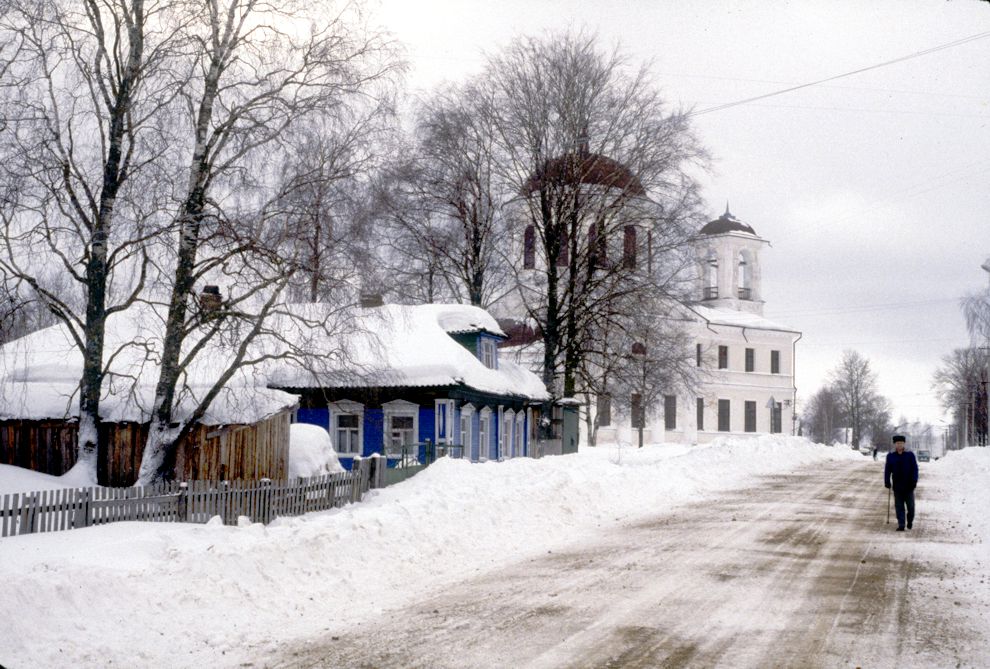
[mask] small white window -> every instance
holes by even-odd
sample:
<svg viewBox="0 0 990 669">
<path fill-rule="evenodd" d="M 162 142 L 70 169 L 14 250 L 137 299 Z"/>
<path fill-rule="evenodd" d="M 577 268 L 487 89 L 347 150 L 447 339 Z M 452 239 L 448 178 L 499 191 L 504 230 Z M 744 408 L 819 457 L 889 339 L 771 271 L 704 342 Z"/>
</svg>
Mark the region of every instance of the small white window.
<svg viewBox="0 0 990 669">
<path fill-rule="evenodd" d="M 329 403 L 332 420 L 333 445 L 338 454 L 345 455 L 356 455 L 362 453 L 363 433 L 363 414 L 364 408 L 362 404 L 347 400 Z"/>
<path fill-rule="evenodd" d="M 414 403 L 401 400 L 393 400 L 382 405 L 384 417 L 383 445 L 388 453 L 399 454 L 405 450 L 407 454 L 411 452 L 410 447 L 418 444 L 418 424 L 419 406 Z"/>
<path fill-rule="evenodd" d="M 481 358 L 483 363 L 487 368 L 496 369 L 496 346 L 494 341 L 489 339 L 481 339 Z"/>
<path fill-rule="evenodd" d="M 460 438 L 458 443 L 462 446 L 463 453 L 463 457 L 472 461 L 472 445 L 471 441 L 472 433 L 472 417 L 474 412 L 474 408 L 471 404 L 466 404 L 461 407 L 460 414 Z"/>
<path fill-rule="evenodd" d="M 491 445 L 490 441 L 491 427 L 491 409 L 486 407 L 480 412 L 479 431 L 479 450 L 478 461 L 484 461 L 489 458 Z"/>
</svg>

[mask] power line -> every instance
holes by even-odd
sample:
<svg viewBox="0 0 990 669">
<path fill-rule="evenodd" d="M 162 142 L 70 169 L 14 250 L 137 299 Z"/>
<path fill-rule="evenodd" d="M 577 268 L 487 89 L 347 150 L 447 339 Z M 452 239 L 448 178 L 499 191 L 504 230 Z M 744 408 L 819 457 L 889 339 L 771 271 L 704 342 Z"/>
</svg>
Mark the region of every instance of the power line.
<svg viewBox="0 0 990 669">
<path fill-rule="evenodd" d="M 976 34 L 887 61 L 829 77 L 819 80 L 798 85 L 737 101 L 714 106 L 705 109 L 689 112 L 687 116 L 695 116 L 725 109 L 776 96 L 843 78 L 923 56 L 981 39 L 990 37 L 990 31 Z"/>
</svg>

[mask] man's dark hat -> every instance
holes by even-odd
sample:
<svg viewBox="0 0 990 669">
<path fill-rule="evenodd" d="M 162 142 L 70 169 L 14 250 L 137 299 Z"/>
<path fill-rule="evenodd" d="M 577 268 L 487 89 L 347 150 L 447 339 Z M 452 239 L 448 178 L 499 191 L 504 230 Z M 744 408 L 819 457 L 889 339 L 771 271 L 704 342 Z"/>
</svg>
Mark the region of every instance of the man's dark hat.
<svg viewBox="0 0 990 669">
<path fill-rule="evenodd" d="M 906 440 L 905 436 L 901 435 L 895 435 L 891 438 L 893 443 L 902 442 L 906 442 Z"/>
</svg>

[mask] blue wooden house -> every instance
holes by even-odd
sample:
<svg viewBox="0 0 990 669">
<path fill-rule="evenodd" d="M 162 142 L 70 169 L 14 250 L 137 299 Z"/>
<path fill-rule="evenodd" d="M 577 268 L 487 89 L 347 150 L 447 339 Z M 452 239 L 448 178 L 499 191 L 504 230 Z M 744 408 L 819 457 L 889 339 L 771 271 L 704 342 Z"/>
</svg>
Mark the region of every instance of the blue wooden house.
<svg viewBox="0 0 990 669">
<path fill-rule="evenodd" d="M 356 455 L 412 453 L 422 457 L 427 448 L 440 446 L 442 451 L 477 462 L 530 455 L 530 438 L 537 407 L 549 394 L 538 376 L 510 360 L 500 360 L 498 344 L 507 337 L 490 314 L 477 307 L 453 304 L 387 305 L 361 309 L 354 322 L 346 328 L 346 334 L 326 341 L 327 349 L 334 351 L 316 371 L 284 367 L 271 374 L 269 385 L 301 396 L 297 420 L 327 428 L 342 464 L 349 468 Z"/>
</svg>

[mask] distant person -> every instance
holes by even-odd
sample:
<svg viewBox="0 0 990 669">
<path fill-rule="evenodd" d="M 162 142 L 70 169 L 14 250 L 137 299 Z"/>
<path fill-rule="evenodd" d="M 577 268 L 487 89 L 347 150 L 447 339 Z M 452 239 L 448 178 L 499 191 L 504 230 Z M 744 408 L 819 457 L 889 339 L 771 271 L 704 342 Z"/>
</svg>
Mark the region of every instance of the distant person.
<svg viewBox="0 0 990 669">
<path fill-rule="evenodd" d="M 906 438 L 901 435 L 894 435 L 892 439 L 895 450 L 888 453 L 886 457 L 884 479 L 885 487 L 893 491 L 895 510 L 898 524 L 897 531 L 903 531 L 912 528 L 915 511 L 914 491 L 919 477 L 919 472 L 917 463 L 914 453 L 906 450 Z"/>
<path fill-rule="evenodd" d="M 873 450 L 873 458 L 875 462 L 878 458 L 878 448 L 874 443 Z"/>
</svg>

